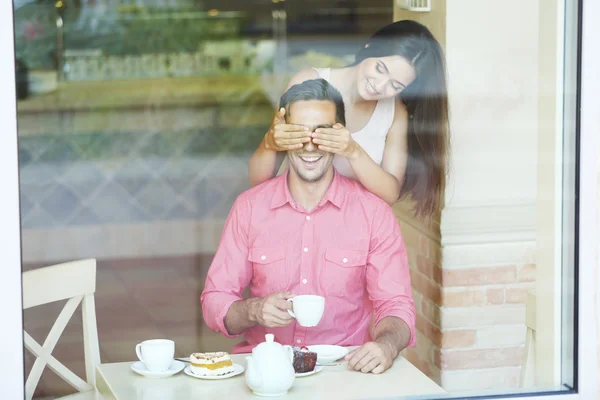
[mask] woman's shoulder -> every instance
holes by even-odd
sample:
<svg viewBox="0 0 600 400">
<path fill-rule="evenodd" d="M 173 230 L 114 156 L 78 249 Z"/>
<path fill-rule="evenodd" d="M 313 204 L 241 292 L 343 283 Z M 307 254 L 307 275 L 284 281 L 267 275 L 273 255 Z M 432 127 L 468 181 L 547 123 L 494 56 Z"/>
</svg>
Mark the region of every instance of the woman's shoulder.
<svg viewBox="0 0 600 400">
<path fill-rule="evenodd" d="M 400 99 L 396 98 L 393 105 L 393 118 L 391 123 L 391 127 L 406 127 L 408 123 L 409 115 L 408 111 L 404 103 Z M 405 130 L 404 128 L 400 130 Z"/>
<path fill-rule="evenodd" d="M 394 121 L 399 120 L 407 120 L 409 116 L 406 106 L 402 101 L 400 98 L 396 98 L 394 102 Z"/>
<path fill-rule="evenodd" d="M 399 99 L 394 99 L 394 104 L 390 105 L 390 109 L 393 109 L 393 117 L 390 123 L 388 132 L 386 137 L 389 139 L 393 137 L 398 138 L 406 137 L 408 128 L 409 114 L 407 109 L 404 103 Z"/>
</svg>

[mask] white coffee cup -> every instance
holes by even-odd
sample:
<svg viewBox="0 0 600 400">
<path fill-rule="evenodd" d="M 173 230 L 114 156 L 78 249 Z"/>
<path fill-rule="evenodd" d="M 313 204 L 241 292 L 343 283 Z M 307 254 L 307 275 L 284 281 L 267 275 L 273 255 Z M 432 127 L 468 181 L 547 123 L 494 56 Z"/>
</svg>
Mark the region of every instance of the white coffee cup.
<svg viewBox="0 0 600 400">
<path fill-rule="evenodd" d="M 319 323 L 323 315 L 324 311 L 325 300 L 324 297 L 313 295 L 299 295 L 287 300 L 293 304 L 293 311 L 288 309 L 288 313 L 298 321 L 299 325 L 306 327 L 314 327 Z"/>
<path fill-rule="evenodd" d="M 163 339 L 154 339 L 145 341 L 136 345 L 136 354 L 140 361 L 143 362 L 147 369 L 152 372 L 163 372 L 169 369 L 174 359 L 174 350 L 175 346 L 173 340 Z"/>
</svg>

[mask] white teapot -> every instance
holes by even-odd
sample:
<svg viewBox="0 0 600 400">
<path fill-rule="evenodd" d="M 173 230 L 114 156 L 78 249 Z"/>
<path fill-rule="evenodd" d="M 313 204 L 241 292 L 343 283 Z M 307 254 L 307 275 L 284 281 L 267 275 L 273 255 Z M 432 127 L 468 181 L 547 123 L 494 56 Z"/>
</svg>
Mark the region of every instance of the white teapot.
<svg viewBox="0 0 600 400">
<path fill-rule="evenodd" d="M 274 334 L 265 334 L 266 342 L 261 343 L 252 350 L 252 356 L 246 356 L 247 363 L 246 382 L 255 395 L 264 396 L 278 396 L 286 394 L 293 384 L 295 379 L 295 371 L 293 365 L 293 361 L 294 355 L 292 347 L 288 345 L 284 346 L 274 341 Z"/>
</svg>

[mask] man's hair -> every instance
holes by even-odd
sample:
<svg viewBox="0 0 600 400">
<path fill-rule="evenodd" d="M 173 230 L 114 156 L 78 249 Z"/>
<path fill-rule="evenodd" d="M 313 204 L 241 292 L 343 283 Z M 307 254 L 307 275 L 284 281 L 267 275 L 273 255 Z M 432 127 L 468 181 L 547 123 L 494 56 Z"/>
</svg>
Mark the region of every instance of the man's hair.
<svg viewBox="0 0 600 400">
<path fill-rule="evenodd" d="M 301 83 L 292 86 L 281 96 L 279 104 L 286 109 L 286 120 L 290 113 L 290 106 L 297 101 L 303 101 L 318 100 L 331 101 L 336 107 L 336 122 L 346 125 L 344 103 L 340 92 L 333 86 L 324 79 L 319 78 L 305 81 Z"/>
</svg>

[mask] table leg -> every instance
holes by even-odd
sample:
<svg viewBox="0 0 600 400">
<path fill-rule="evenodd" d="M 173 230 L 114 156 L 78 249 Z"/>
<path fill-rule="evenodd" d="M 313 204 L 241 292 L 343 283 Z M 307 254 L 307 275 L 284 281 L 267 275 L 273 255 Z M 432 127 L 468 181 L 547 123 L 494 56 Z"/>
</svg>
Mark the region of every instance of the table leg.
<svg viewBox="0 0 600 400">
<path fill-rule="evenodd" d="M 96 386 L 97 390 L 102 396 L 104 400 L 117 400 L 116 398 L 110 389 L 104 378 L 98 369 L 96 371 Z"/>
</svg>

